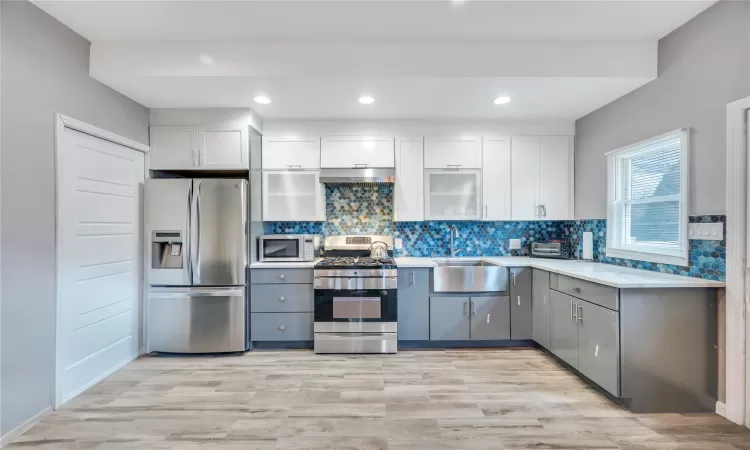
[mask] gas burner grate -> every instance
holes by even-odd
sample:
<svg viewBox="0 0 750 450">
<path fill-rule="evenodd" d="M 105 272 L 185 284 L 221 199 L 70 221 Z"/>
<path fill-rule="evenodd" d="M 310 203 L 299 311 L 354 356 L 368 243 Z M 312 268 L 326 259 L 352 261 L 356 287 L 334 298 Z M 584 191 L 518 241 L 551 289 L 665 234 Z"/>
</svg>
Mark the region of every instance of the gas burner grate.
<svg viewBox="0 0 750 450">
<path fill-rule="evenodd" d="M 395 264 L 393 258 L 385 258 L 377 259 L 369 257 L 333 257 L 329 258 L 325 258 L 316 265 L 319 266 L 340 266 L 344 267 L 349 266 L 359 266 L 376 267 Z"/>
</svg>

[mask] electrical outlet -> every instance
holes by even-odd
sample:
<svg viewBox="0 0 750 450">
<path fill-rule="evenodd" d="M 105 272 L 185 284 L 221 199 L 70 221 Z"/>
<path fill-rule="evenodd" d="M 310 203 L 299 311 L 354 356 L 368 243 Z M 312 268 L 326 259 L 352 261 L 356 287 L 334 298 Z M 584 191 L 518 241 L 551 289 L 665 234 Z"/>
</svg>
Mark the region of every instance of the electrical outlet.
<svg viewBox="0 0 750 450">
<path fill-rule="evenodd" d="M 401 238 L 398 238 L 394 239 L 394 245 L 395 249 L 402 249 L 403 247 L 403 242 Z"/>
<path fill-rule="evenodd" d="M 509 248 L 512 250 L 517 250 L 521 249 L 521 240 L 519 239 L 510 239 L 509 242 Z"/>
</svg>

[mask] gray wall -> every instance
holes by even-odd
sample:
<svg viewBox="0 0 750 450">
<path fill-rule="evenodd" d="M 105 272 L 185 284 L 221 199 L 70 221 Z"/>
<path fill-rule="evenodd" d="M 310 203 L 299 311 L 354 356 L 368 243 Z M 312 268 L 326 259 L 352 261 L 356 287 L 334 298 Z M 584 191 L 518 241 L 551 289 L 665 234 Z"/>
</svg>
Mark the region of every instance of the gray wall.
<svg viewBox="0 0 750 450">
<path fill-rule="evenodd" d="M 659 41 L 658 74 L 657 79 L 576 121 L 575 180 L 575 218 L 580 219 L 606 219 L 606 159 L 603 153 L 679 128 L 690 127 L 693 137 L 690 203 L 690 214 L 725 214 L 725 180 L 726 104 L 750 95 L 750 2 L 721 1 Z"/>
<path fill-rule="evenodd" d="M 0 228 L 1 267 L 0 280 L 2 302 L 1 309 L 1 385 L 2 395 L 0 432 L 4 435 L 53 404 L 55 348 L 54 332 L 55 272 L 55 188 L 54 113 L 58 112 L 143 143 L 148 143 L 148 109 L 88 77 L 89 42 L 26 1 L 1 1 L 0 37 L 2 109 L 0 188 L 2 217 Z"/>
</svg>

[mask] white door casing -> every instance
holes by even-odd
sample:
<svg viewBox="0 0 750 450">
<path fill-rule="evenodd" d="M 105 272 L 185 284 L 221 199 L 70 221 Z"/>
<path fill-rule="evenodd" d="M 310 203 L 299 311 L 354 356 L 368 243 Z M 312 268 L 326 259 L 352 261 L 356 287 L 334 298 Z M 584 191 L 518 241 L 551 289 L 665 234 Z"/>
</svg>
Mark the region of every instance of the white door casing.
<svg viewBox="0 0 750 450">
<path fill-rule="evenodd" d="M 62 126 L 63 118 L 58 121 L 57 168 L 57 288 L 56 323 L 56 406 L 63 404 L 137 357 L 139 349 L 139 327 L 142 315 L 143 241 L 143 192 L 145 173 L 144 152 Z M 107 137 L 115 136 L 102 131 Z"/>
</svg>

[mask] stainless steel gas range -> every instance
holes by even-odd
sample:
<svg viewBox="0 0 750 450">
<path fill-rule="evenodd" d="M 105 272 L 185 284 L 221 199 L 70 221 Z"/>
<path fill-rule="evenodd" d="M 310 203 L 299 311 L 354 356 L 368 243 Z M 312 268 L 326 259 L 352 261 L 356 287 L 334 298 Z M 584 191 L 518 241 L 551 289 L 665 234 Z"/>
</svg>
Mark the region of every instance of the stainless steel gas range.
<svg viewBox="0 0 750 450">
<path fill-rule="evenodd" d="M 389 236 L 370 235 L 366 236 L 330 236 L 325 239 L 326 258 L 314 265 L 314 286 L 315 294 L 314 317 L 314 348 L 316 353 L 397 353 L 397 271 L 395 262 L 392 257 L 393 239 Z M 370 249 L 377 241 L 387 246 L 386 256 L 379 258 L 370 257 Z"/>
</svg>

